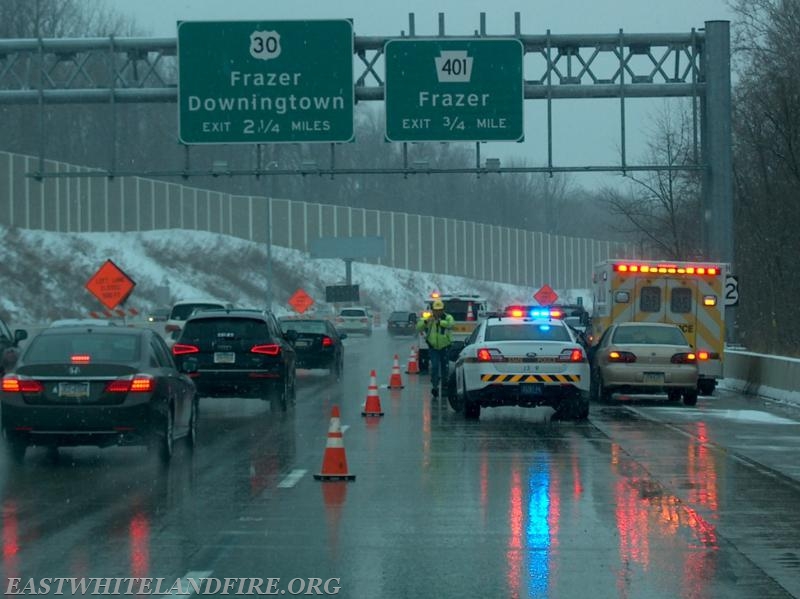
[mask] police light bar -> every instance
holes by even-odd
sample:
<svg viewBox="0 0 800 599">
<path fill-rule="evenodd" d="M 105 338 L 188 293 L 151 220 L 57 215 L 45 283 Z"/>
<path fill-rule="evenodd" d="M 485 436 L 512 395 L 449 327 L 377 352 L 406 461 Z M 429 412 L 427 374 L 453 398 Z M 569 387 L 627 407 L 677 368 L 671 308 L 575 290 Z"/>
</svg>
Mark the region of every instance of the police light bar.
<svg viewBox="0 0 800 599">
<path fill-rule="evenodd" d="M 617 263 L 613 265 L 613 271 L 625 274 L 664 274 L 683 275 L 716 276 L 721 273 L 720 268 L 715 266 L 700 266 L 696 265 L 690 266 L 685 265 L 679 266 L 675 264 L 662 264 L 656 265 L 632 263 Z"/>
</svg>

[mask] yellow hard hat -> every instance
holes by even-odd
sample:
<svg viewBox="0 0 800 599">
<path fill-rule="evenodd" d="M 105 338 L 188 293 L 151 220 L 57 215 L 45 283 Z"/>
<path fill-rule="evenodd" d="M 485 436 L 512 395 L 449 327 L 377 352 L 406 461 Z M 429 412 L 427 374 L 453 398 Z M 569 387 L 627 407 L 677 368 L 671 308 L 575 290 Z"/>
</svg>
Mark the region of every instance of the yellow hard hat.
<svg viewBox="0 0 800 599">
<path fill-rule="evenodd" d="M 440 300 L 436 299 L 432 304 L 432 309 L 435 310 L 443 310 L 444 308 L 444 303 Z"/>
</svg>

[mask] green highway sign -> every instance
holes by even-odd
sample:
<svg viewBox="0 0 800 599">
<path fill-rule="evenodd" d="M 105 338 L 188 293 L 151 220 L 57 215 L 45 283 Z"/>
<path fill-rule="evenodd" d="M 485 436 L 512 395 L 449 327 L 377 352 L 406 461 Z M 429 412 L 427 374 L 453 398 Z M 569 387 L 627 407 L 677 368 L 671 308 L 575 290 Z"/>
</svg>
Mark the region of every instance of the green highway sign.
<svg viewBox="0 0 800 599">
<path fill-rule="evenodd" d="M 179 139 L 184 144 L 268 143 L 283 142 L 349 142 L 353 137 L 354 88 L 353 83 L 353 26 L 349 20 L 311 20 L 307 21 L 187 21 L 178 23 L 179 107 Z"/>
<path fill-rule="evenodd" d="M 523 82 L 523 45 L 518 39 L 449 38 L 445 39 L 424 39 L 390 40 L 384 45 L 385 66 L 386 138 L 392 141 L 521 141 L 524 135 L 523 122 L 524 89 Z"/>
</svg>

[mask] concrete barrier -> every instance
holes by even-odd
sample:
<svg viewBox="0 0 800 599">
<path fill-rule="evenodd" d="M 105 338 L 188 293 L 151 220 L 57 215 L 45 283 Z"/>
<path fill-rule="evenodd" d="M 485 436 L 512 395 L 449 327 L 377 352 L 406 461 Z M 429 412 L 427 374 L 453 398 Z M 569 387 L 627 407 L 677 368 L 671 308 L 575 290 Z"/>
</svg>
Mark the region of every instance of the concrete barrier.
<svg viewBox="0 0 800 599">
<path fill-rule="evenodd" d="M 800 404 L 800 359 L 762 354 L 739 350 L 726 350 L 725 355 L 724 368 L 725 386 L 744 393 L 792 403 Z"/>
</svg>

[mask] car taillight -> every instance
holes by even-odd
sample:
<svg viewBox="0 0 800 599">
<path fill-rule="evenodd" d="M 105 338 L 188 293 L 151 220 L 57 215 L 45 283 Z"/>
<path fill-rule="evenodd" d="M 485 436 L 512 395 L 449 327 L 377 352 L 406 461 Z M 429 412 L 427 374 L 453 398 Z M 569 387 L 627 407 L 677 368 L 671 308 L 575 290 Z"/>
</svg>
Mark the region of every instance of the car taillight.
<svg viewBox="0 0 800 599">
<path fill-rule="evenodd" d="M 186 344 L 179 344 L 175 343 L 172 348 L 172 352 L 174 356 L 195 353 L 199 353 L 199 349 L 197 346 Z"/>
<path fill-rule="evenodd" d="M 563 362 L 585 362 L 586 360 L 585 356 L 582 350 L 577 348 L 571 349 L 564 349 L 558 357 L 558 361 Z"/>
<path fill-rule="evenodd" d="M 338 316 L 335 320 L 335 322 L 340 323 L 344 322 L 343 318 L 339 317 Z"/>
<path fill-rule="evenodd" d="M 710 352 L 703 350 L 697 352 L 697 358 L 701 361 L 705 361 L 711 359 L 720 359 L 719 353 L 715 352 Z"/>
<path fill-rule="evenodd" d="M 148 375 L 137 375 L 132 377 L 117 379 L 109 382 L 105 388 L 105 392 L 112 393 L 145 392 L 151 392 L 155 390 L 155 379 Z"/>
<path fill-rule="evenodd" d="M 69 358 L 72 364 L 89 364 L 91 361 L 91 356 L 84 354 L 77 355 L 73 355 Z"/>
<path fill-rule="evenodd" d="M 370 321 L 366 318 L 362 318 L 361 317 L 360 322 L 364 323 L 368 323 Z"/>
<path fill-rule="evenodd" d="M 670 362 L 676 364 L 691 364 L 697 362 L 697 355 L 692 352 L 682 352 L 672 355 Z"/>
<path fill-rule="evenodd" d="M 276 344 L 266 344 L 264 345 L 258 345 L 251 348 L 251 353 L 261 354 L 265 355 L 274 356 L 278 356 L 281 351 L 280 345 Z"/>
<path fill-rule="evenodd" d="M 322 346 L 325 347 L 329 347 L 333 346 L 333 340 L 329 337 L 326 336 L 322 338 Z"/>
<path fill-rule="evenodd" d="M 491 349 L 483 348 L 478 349 L 476 357 L 479 362 L 487 362 L 504 361 L 504 357 L 500 351 L 501 350 L 490 348 Z"/>
<path fill-rule="evenodd" d="M 43 392 L 44 388 L 41 382 L 34 380 L 25 378 L 21 378 L 15 375 L 8 375 L 3 378 L 2 383 L 2 391 L 10 393 L 39 393 Z"/>
<path fill-rule="evenodd" d="M 610 362 L 625 363 L 631 363 L 636 362 L 636 357 L 633 353 L 625 351 L 611 351 L 608 356 Z"/>
</svg>

